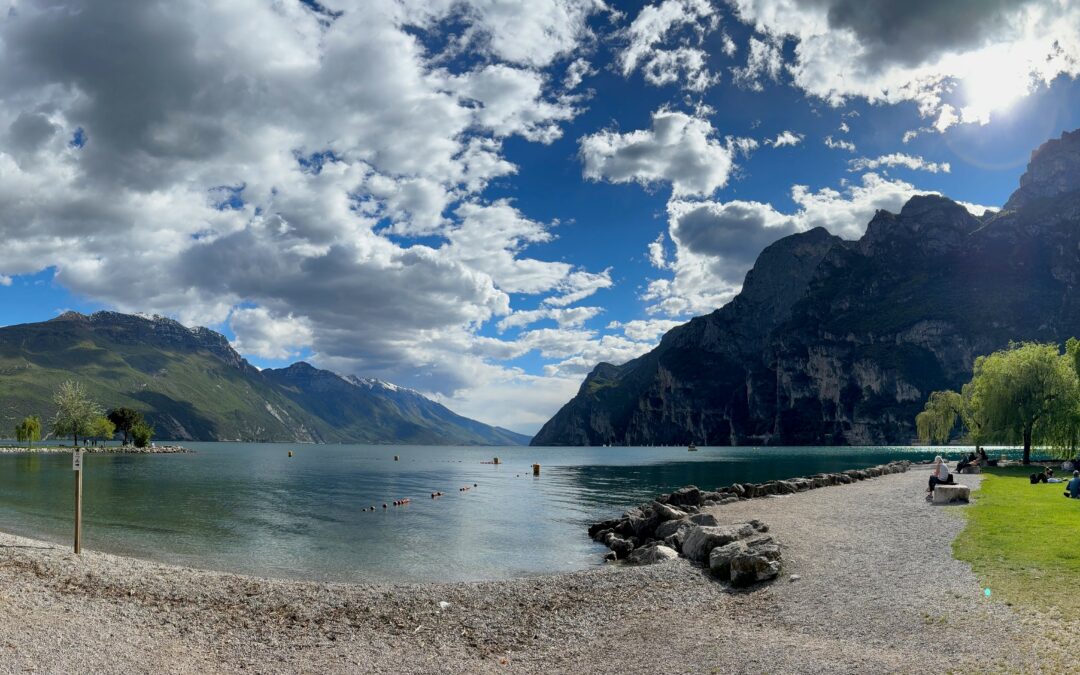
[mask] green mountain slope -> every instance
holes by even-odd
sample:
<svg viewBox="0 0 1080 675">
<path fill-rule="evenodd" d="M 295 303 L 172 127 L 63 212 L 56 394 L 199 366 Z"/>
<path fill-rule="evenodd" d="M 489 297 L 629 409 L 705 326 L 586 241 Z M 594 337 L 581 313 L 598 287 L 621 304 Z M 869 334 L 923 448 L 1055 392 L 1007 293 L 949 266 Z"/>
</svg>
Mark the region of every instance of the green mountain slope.
<svg viewBox="0 0 1080 675">
<path fill-rule="evenodd" d="M 156 428 L 158 437 L 185 440 L 217 440 L 461 444 L 522 444 L 527 437 L 457 416 L 444 407 L 413 392 L 386 385 L 386 396 L 374 395 L 370 387 L 353 384 L 332 373 L 301 364 L 324 379 L 338 381 L 347 389 L 331 391 L 299 386 L 277 371 L 260 372 L 236 353 L 223 336 L 205 328 L 189 329 L 172 320 L 102 312 L 89 316 L 71 312 L 47 322 L 0 328 L 0 430 L 6 434 L 23 415 L 40 414 L 44 420 L 52 416 L 52 394 L 61 382 L 74 378 L 81 380 L 96 399 L 107 407 L 128 406 L 141 410 Z M 393 394 L 406 393 L 401 403 L 395 403 Z"/>
</svg>

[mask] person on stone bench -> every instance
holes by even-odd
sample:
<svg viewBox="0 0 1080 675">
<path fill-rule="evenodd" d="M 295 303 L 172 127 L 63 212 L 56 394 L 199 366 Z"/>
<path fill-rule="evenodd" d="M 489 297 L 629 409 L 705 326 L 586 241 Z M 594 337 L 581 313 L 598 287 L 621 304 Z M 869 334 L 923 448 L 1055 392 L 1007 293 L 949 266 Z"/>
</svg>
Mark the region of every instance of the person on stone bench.
<svg viewBox="0 0 1080 675">
<path fill-rule="evenodd" d="M 980 459 L 975 453 L 970 453 L 967 458 L 962 460 L 957 464 L 956 473 L 964 473 L 964 471 L 970 467 L 978 467 Z"/>
<path fill-rule="evenodd" d="M 1074 470 L 1072 479 L 1070 481 L 1067 486 L 1067 490 L 1064 492 L 1064 496 L 1069 498 L 1080 499 L 1080 470 Z"/>
<path fill-rule="evenodd" d="M 953 476 L 949 471 L 947 464 L 943 458 L 939 455 L 935 459 L 927 490 L 928 498 L 932 498 L 934 487 L 939 484 L 946 484 L 950 485 L 954 484 Z"/>
</svg>

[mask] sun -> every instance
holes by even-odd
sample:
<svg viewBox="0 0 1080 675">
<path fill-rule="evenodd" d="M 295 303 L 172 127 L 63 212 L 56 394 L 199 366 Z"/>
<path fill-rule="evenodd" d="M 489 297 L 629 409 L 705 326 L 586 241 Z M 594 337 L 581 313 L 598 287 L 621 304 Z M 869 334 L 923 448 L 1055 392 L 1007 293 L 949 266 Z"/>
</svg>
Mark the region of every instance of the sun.
<svg viewBox="0 0 1080 675">
<path fill-rule="evenodd" d="M 964 121 L 988 122 L 991 113 L 1004 111 L 1030 92 L 1033 81 L 1031 63 L 1018 50 L 993 47 L 981 51 L 969 62 L 969 67 L 960 79 L 960 93 L 963 104 L 961 114 Z"/>
</svg>

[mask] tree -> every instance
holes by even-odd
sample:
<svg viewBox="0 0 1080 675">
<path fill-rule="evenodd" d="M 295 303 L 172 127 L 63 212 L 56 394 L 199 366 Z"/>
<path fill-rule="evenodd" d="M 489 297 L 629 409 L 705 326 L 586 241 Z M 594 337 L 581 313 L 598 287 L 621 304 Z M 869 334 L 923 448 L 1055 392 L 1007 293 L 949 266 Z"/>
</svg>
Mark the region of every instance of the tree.
<svg viewBox="0 0 1080 675">
<path fill-rule="evenodd" d="M 116 426 L 106 417 L 98 417 L 91 423 L 89 436 L 95 440 L 101 440 L 105 441 L 113 438 L 116 432 Z"/>
<path fill-rule="evenodd" d="M 1008 349 L 975 359 L 972 380 L 962 388 L 962 392 L 933 392 L 923 412 L 915 418 L 920 438 L 945 442 L 959 416 L 975 442 L 997 441 L 1023 444 L 1023 463 L 1029 464 L 1032 444 L 1037 443 L 1057 448 L 1075 447 L 1080 431 L 1080 378 L 1077 367 L 1080 362 L 1080 343 L 1071 340 L 1064 357 L 1056 344 L 1011 343 Z"/>
<path fill-rule="evenodd" d="M 100 406 L 96 402 L 89 398 L 80 382 L 69 379 L 61 385 L 54 396 L 54 403 L 57 408 L 52 425 L 54 433 L 57 437 L 71 436 L 78 447 L 79 436 L 86 437 L 91 435 L 94 421 L 102 416 L 103 412 Z"/>
<path fill-rule="evenodd" d="M 916 427 L 919 438 L 924 442 L 943 444 L 947 443 L 958 420 L 963 418 L 964 404 L 962 395 L 952 391 L 939 391 L 931 393 L 923 411 L 916 416 Z"/>
<path fill-rule="evenodd" d="M 40 419 L 36 416 L 28 416 L 16 426 L 16 438 L 19 443 L 28 443 L 32 448 L 32 443 L 41 440 L 41 424 Z"/>
<path fill-rule="evenodd" d="M 109 411 L 107 417 L 115 426 L 116 430 L 123 434 L 123 444 L 127 445 L 129 442 L 131 431 L 137 425 L 143 422 L 143 417 L 140 412 L 131 408 L 121 407 Z"/>
<path fill-rule="evenodd" d="M 143 421 L 141 421 L 133 427 L 131 433 L 135 447 L 144 448 L 149 445 L 155 430 Z"/>
</svg>

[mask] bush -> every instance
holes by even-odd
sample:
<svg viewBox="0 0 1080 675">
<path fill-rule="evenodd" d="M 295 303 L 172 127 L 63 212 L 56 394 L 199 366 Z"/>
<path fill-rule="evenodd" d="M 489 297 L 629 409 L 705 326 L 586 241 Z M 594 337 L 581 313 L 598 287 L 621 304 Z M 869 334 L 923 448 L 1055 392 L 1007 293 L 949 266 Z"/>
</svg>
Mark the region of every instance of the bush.
<svg viewBox="0 0 1080 675">
<path fill-rule="evenodd" d="M 154 432 L 153 428 L 144 422 L 140 422 L 131 428 L 131 434 L 134 445 L 139 448 L 146 448 L 150 443 Z"/>
</svg>

